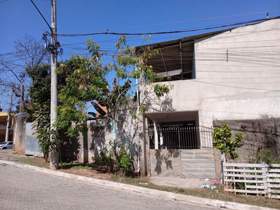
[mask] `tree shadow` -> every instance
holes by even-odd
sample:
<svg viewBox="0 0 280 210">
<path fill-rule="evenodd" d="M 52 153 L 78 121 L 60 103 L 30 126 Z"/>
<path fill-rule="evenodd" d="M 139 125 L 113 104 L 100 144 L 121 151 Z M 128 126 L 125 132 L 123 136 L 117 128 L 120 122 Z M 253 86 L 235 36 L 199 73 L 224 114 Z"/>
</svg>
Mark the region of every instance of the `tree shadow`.
<svg viewBox="0 0 280 210">
<path fill-rule="evenodd" d="M 79 148 L 80 150 L 80 145 L 77 138 L 64 137 L 61 144 L 60 151 L 60 160 L 63 162 L 68 163 L 73 162 L 77 160 L 78 160 Z"/>
<path fill-rule="evenodd" d="M 159 150 L 155 150 L 155 158 L 156 162 L 154 170 L 158 175 L 162 173 L 163 169 L 163 163 L 164 165 L 166 170 L 173 170 L 173 160 L 171 159 L 178 158 L 180 154 L 180 153 L 178 149 L 171 149 L 165 150 L 157 149 Z"/>
</svg>

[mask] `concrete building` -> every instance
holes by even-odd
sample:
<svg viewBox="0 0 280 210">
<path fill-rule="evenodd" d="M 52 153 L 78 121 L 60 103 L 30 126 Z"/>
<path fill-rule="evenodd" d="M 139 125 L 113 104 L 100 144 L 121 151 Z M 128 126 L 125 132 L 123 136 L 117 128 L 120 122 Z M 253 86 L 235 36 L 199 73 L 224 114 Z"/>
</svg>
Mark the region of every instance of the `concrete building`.
<svg viewBox="0 0 280 210">
<path fill-rule="evenodd" d="M 152 100 L 149 109 L 145 114 L 144 126 L 145 130 L 143 166 L 147 173 L 153 176 L 212 178 L 219 176 L 219 163 L 219 157 L 212 148 L 212 138 L 211 129 L 215 120 L 235 120 L 273 118 L 280 117 L 280 70 L 280 18 L 273 18 L 243 26 L 225 30 L 187 37 L 176 40 L 149 45 L 160 52 L 151 58 L 148 62 L 153 68 L 160 80 L 159 84 L 167 84 L 171 91 L 165 96 L 159 99 L 151 91 L 156 83 L 143 85 L 141 95 L 143 99 L 148 95 Z"/>
</svg>

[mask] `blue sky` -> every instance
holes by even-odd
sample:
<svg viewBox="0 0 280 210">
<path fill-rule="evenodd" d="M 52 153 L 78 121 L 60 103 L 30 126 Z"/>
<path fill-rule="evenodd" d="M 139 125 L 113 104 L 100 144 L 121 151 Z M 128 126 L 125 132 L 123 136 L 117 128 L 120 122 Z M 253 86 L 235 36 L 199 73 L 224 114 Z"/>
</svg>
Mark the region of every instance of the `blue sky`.
<svg viewBox="0 0 280 210">
<path fill-rule="evenodd" d="M 112 31 L 129 31 L 127 32 L 185 29 L 227 23 L 231 23 L 239 21 L 265 17 L 265 13 L 269 12 L 270 16 L 280 15 L 280 0 L 177 0 L 167 0 L 163 1 L 155 0 L 104 0 L 100 1 L 88 0 L 57 0 L 58 4 L 58 32 L 63 33 L 101 31 L 111 30 Z M 43 33 L 47 28 L 32 6 L 29 0 L 0 0 L 0 19 L 1 23 L 0 44 L 0 53 L 12 51 L 16 40 L 21 39 L 27 34 L 39 39 Z M 110 36 L 97 36 L 92 38 L 98 41 L 106 49 L 112 49 L 115 38 Z M 48 20 L 50 19 L 50 0 L 34 0 L 45 15 Z M 72 44 L 76 47 L 82 47 L 82 43 L 88 38 L 84 37 L 82 38 L 68 38 L 60 39 L 61 43 Z M 186 35 L 188 34 L 181 34 L 179 35 L 169 35 L 152 37 L 152 41 L 167 40 Z M 143 43 L 143 37 L 132 37 L 130 44 L 136 44 Z M 80 50 L 65 47 L 66 56 L 79 51 Z"/>
<path fill-rule="evenodd" d="M 71 33 L 105 31 L 108 30 L 122 32 L 139 32 L 189 29 L 207 26 L 219 25 L 260 18 L 264 18 L 268 11 L 270 16 L 280 15 L 280 0 L 174 0 L 104 0 L 100 1 L 94 0 L 57 0 L 58 4 L 58 33 Z M 14 42 L 23 38 L 28 35 L 40 40 L 43 32 L 48 31 L 47 27 L 33 7 L 29 0 L 0 0 L 0 23 L 1 27 L 0 40 L 0 54 L 14 51 Z M 74 54 L 85 53 L 83 44 L 87 39 L 92 38 L 100 43 L 101 47 L 106 50 L 114 50 L 114 43 L 118 37 L 110 36 L 94 36 L 96 37 L 68 38 L 59 38 L 64 50 L 64 59 Z M 146 44 L 146 38 L 149 38 L 149 42 L 154 42 L 173 39 L 189 35 L 186 33 L 184 34 L 154 36 L 150 37 L 143 37 L 139 36 L 128 38 L 129 44 L 134 45 Z M 49 21 L 50 19 L 50 0 L 34 0 Z M 0 102 L 4 103 L 6 95 L 2 92 Z M 0 74 L 1 79 L 5 79 L 6 74 Z"/>
</svg>

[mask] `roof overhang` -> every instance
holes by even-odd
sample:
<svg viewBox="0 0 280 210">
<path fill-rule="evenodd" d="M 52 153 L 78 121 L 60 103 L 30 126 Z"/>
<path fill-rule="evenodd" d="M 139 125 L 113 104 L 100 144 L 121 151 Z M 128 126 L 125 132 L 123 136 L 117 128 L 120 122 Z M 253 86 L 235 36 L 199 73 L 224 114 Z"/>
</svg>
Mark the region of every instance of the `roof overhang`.
<svg viewBox="0 0 280 210">
<path fill-rule="evenodd" d="M 254 25 L 271 20 L 278 19 L 280 19 L 280 16 L 277 16 L 269 18 L 265 18 L 249 21 L 232 24 L 232 26 L 228 25 L 220 26 L 220 28 L 225 28 L 221 30 L 211 31 L 209 32 L 192 35 L 177 39 L 161 42 L 154 43 L 145 45 L 137 46 L 135 47 L 136 51 L 136 52 L 141 53 L 144 49 L 148 47 L 154 49 L 160 48 L 167 47 L 171 45 L 175 45 L 180 43 L 189 42 L 193 42 L 197 40 L 208 38 L 224 32 L 233 30 L 233 29 Z M 209 30 L 212 28 L 216 28 L 214 27 L 211 27 L 207 28 L 209 29 L 205 28 L 205 31 Z"/>
</svg>

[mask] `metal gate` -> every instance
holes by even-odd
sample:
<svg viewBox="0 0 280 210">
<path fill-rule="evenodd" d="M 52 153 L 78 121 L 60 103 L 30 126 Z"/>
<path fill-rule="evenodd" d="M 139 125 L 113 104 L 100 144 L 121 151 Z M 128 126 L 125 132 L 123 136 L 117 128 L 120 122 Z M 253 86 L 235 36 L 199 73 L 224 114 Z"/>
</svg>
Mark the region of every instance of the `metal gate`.
<svg viewBox="0 0 280 210">
<path fill-rule="evenodd" d="M 199 132 L 199 127 L 196 126 L 194 121 L 190 121 L 186 122 L 181 122 L 163 123 L 159 123 L 157 126 L 158 134 L 159 132 L 158 139 L 158 148 L 163 149 L 199 149 L 200 147 Z M 154 138 L 153 129 L 149 129 L 150 131 L 150 148 L 153 149 L 155 148 L 154 142 L 155 142 Z"/>
</svg>

